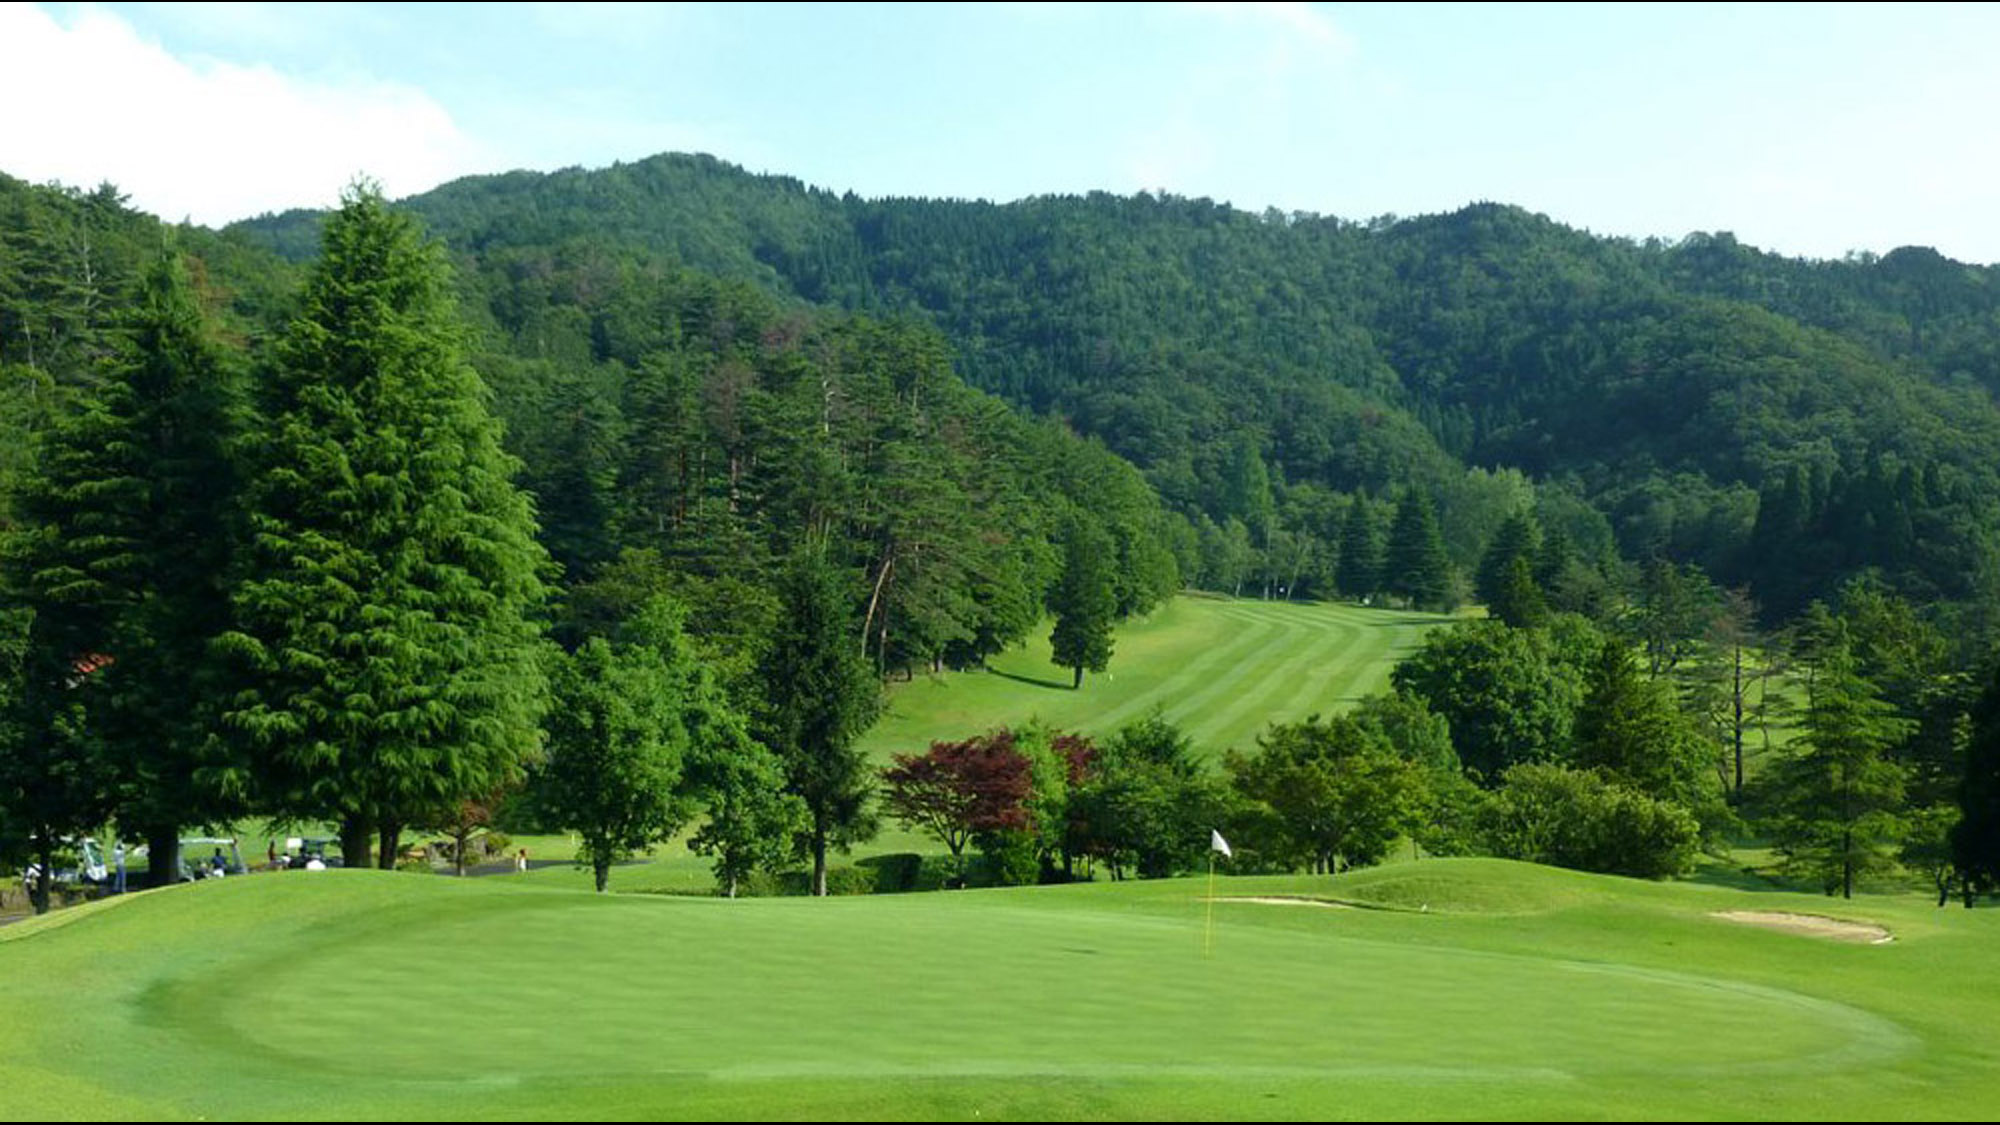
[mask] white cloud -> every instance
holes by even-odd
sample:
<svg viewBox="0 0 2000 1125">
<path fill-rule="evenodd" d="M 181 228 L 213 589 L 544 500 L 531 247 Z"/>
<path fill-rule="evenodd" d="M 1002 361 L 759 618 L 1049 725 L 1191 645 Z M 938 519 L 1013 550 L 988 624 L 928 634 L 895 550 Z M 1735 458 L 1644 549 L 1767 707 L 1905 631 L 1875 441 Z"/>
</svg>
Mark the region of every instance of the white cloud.
<svg viewBox="0 0 2000 1125">
<path fill-rule="evenodd" d="M 1354 51 L 1353 39 L 1331 19 L 1308 3 L 1267 0 L 1263 2 L 1210 2 L 1206 0 L 1193 0 L 1181 6 L 1189 10 L 1220 18 L 1232 24 L 1243 24 L 1279 33 L 1291 44 L 1306 48 L 1309 53 L 1345 57 Z"/>
<path fill-rule="evenodd" d="M 31 181 L 57 180 L 84 188 L 108 180 L 130 195 L 134 205 L 169 219 L 218 224 L 264 211 L 333 204 L 341 187 L 360 173 L 376 178 L 391 197 L 421 191 L 453 177 L 487 169 L 496 161 L 460 131 L 448 112 L 421 90 L 362 76 L 300 78 L 270 68 L 177 58 L 112 14 L 85 8 L 66 24 L 30 4 L 0 4 L 0 107 L 0 170 Z"/>
</svg>

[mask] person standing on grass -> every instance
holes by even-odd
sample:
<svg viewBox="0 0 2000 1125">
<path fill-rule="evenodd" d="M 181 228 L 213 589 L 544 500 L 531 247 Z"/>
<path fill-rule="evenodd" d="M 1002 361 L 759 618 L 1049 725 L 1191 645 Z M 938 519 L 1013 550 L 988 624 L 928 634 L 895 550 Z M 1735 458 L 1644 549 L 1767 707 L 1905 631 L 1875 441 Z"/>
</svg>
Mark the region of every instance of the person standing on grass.
<svg viewBox="0 0 2000 1125">
<path fill-rule="evenodd" d="M 516 869 L 517 873 L 525 873 L 528 869 L 528 850 L 521 847 L 516 858 Z"/>
</svg>

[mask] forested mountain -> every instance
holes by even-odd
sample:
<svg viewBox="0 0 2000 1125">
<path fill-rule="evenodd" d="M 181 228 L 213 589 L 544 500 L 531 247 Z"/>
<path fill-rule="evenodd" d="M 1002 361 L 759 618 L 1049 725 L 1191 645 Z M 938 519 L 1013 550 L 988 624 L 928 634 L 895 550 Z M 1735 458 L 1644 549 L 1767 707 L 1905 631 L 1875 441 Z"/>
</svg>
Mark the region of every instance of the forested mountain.
<svg viewBox="0 0 2000 1125">
<path fill-rule="evenodd" d="M 1450 215 L 1360 223 L 1151 195 L 1038 198 L 1012 203 L 858 199 L 697 157 L 664 156 L 601 170 L 468 178 L 407 202 L 472 265 L 496 300 L 531 275 L 568 275 L 593 256 L 653 269 L 668 263 L 747 283 L 786 301 L 923 317 L 942 331 L 967 382 L 1096 437 L 1141 468 L 1166 501 L 1205 526 L 1205 579 L 1226 586 L 1232 520 L 1268 584 L 1288 571 L 1316 593 L 1334 590 L 1341 526 L 1353 496 L 1380 500 L 1410 486 L 1435 494 L 1453 561 L 1466 568 L 1509 508 L 1531 501 L 1591 556 L 1602 554 L 1606 519 L 1624 557 L 1694 560 L 1726 584 L 1751 584 L 1771 617 L 1787 616 L 1849 575 L 1873 567 L 1920 599 L 1990 598 L 1999 570 L 1991 531 L 2000 481 L 1991 451 L 2000 447 L 2000 274 L 1918 249 L 1828 263 L 1781 258 L 1712 234 L 1662 244 L 1599 238 L 1514 208 L 1481 203 Z M 296 256 L 311 243 L 312 215 L 297 213 L 240 224 L 231 235 Z M 592 355 L 606 356 L 608 311 L 589 321 Z M 561 337 L 526 336 L 516 322 L 516 349 L 554 351 Z"/>
<path fill-rule="evenodd" d="M 870 349 L 905 349 L 949 389 L 936 403 L 947 415 L 963 381 L 1103 442 L 1197 528 L 1169 533 L 1185 575 L 1215 588 L 1341 594 L 1341 554 L 1358 526 L 1379 551 L 1394 502 L 1410 488 L 1432 496 L 1452 563 L 1467 573 L 1507 516 L 1527 506 L 1589 564 L 1657 556 L 1698 563 L 1723 584 L 1749 585 L 1773 621 L 1867 569 L 1919 600 L 1989 600 L 2000 590 L 1999 509 L 2000 276 L 1917 248 L 1829 263 L 1784 259 L 1714 234 L 1646 244 L 1596 237 L 1514 208 L 1481 203 L 1450 215 L 1359 223 L 1151 195 L 1038 198 L 1012 203 L 857 198 L 691 156 L 662 156 L 610 168 L 467 178 L 405 202 L 454 253 L 477 356 L 541 505 L 550 549 L 579 573 L 630 545 L 634 488 L 660 487 L 634 459 L 675 392 L 709 405 L 678 410 L 706 435 L 688 487 L 725 496 L 722 508 L 777 485 L 743 453 L 768 435 L 810 415 L 786 363 L 849 363 Z M 0 242 L 0 361 L 54 371 L 90 352 L 92 321 L 136 221 L 101 193 L 52 193 L 11 183 L 0 204 L 19 237 Z M 300 212 L 182 234 L 249 344 L 279 322 L 292 271 L 316 246 L 317 214 Z M 756 407 L 732 415 L 730 387 L 755 392 Z M 1008 420 L 1010 450 L 1041 429 Z"/>
</svg>

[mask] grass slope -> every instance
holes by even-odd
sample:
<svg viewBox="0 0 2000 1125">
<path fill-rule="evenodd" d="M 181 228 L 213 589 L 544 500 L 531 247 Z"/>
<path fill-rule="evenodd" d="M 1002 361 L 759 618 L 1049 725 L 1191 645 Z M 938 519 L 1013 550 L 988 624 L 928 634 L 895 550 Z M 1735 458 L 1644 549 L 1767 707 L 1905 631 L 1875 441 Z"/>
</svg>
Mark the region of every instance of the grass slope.
<svg viewBox="0 0 2000 1125">
<path fill-rule="evenodd" d="M 368 872 L 272 875 L 151 892 L 58 926 L 30 923 L 0 933 L 10 1018 L 0 1022 L 0 1114 L 10 1117 L 1018 1117 L 1991 1117 L 2000 1106 L 2000 1052 L 1988 1033 L 2000 1014 L 2000 911 L 1934 911 L 1912 897 L 1858 903 L 1586 876 L 1487 859 L 1405 864 L 1341 877 L 1226 879 L 1225 895 L 1308 894 L 1378 907 L 1335 910 L 1222 902 L 1215 907 L 1214 956 L 1202 955 L 1203 884 L 1185 881 L 822 901 L 602 897 L 499 880 L 461 881 Z M 1891 946 L 1845 946 L 1736 926 L 1708 916 L 1724 908 L 1851 912 L 1897 931 Z"/>
<path fill-rule="evenodd" d="M 889 712 L 863 742 L 880 759 L 894 752 L 921 752 L 932 740 L 955 739 L 1036 718 L 1058 727 L 1103 736 L 1157 708 L 1192 737 L 1198 749 L 1215 757 L 1229 747 L 1249 748 L 1265 725 L 1342 709 L 1366 695 L 1386 688 L 1393 665 L 1419 643 L 1424 632 L 1451 618 L 1342 605 L 1288 603 L 1185 596 L 1118 630 L 1109 674 L 1087 674 L 1081 690 L 1071 690 L 1071 673 L 1052 664 L 1046 634 L 991 660 L 987 670 L 920 678 L 892 688 Z"/>
</svg>

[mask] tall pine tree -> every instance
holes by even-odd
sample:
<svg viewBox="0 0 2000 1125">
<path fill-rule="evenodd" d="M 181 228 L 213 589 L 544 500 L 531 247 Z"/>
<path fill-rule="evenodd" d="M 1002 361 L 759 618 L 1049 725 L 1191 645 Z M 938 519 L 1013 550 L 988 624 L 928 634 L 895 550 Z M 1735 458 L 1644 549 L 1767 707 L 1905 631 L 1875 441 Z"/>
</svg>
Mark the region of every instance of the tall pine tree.
<svg viewBox="0 0 2000 1125">
<path fill-rule="evenodd" d="M 516 488 L 477 374 L 466 362 L 442 254 L 370 187 L 351 188 L 324 228 L 322 248 L 263 390 L 266 421 L 247 507 L 251 542 L 238 567 L 231 649 L 246 673 L 227 720 L 248 742 L 264 799 L 275 814 L 339 820 L 345 861 L 359 866 L 378 836 L 383 867 L 393 865 L 401 829 L 460 799 L 514 778 L 534 746 L 546 688 L 537 658 L 544 566 L 528 501 Z"/>
<path fill-rule="evenodd" d="M 1366 499 L 1358 494 L 1350 502 L 1341 535 L 1336 579 L 1339 590 L 1343 596 L 1357 600 L 1367 599 L 1379 589 L 1382 558 L 1380 539 Z"/>
</svg>

